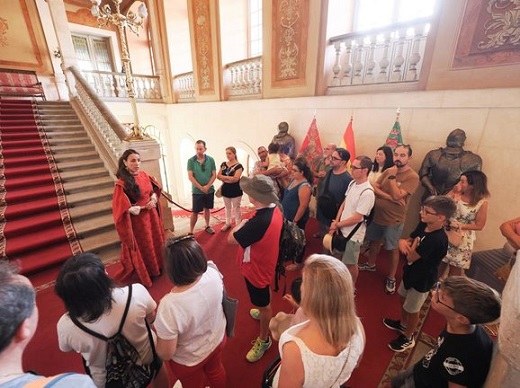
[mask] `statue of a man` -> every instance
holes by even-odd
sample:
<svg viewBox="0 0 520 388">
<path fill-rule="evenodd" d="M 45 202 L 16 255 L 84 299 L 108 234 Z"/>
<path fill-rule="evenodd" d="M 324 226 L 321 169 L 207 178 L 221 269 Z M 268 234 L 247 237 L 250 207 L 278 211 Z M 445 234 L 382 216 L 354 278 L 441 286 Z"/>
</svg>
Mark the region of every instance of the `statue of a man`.
<svg viewBox="0 0 520 388">
<path fill-rule="evenodd" d="M 272 142 L 280 145 L 280 152 L 284 153 L 294 160 L 297 154 L 295 140 L 288 132 L 289 130 L 289 126 L 287 122 L 280 122 L 278 126 L 278 134 L 273 137 Z"/>
<path fill-rule="evenodd" d="M 482 161 L 481 157 L 469 151 L 465 151 L 463 148 L 466 138 L 465 132 L 461 129 L 456 128 L 448 136 L 446 142 L 446 147 L 429 151 L 426 155 L 419 170 L 419 174 L 422 185 L 426 188 L 425 196 L 445 194 L 451 190 L 458 181 L 462 173 L 471 170 L 481 170 L 482 165 Z"/>
</svg>

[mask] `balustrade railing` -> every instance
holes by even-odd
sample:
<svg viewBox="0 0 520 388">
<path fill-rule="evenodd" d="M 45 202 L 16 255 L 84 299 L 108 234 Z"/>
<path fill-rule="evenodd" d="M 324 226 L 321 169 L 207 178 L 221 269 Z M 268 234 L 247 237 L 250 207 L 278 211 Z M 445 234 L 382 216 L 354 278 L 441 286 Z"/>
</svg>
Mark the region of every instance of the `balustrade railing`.
<svg viewBox="0 0 520 388">
<path fill-rule="evenodd" d="M 82 72 L 89 85 L 96 91 L 99 96 L 107 98 L 127 98 L 128 96 L 126 85 L 126 78 L 124 73 L 101 71 L 87 71 L 83 70 Z M 133 74 L 135 98 L 146 100 L 161 100 L 162 96 L 160 86 L 159 76 L 145 75 L 139 75 Z"/>
<path fill-rule="evenodd" d="M 194 77 L 193 71 L 187 73 L 179 74 L 174 77 L 174 88 L 178 93 L 178 102 L 189 102 L 194 101 L 195 94 Z"/>
<path fill-rule="evenodd" d="M 262 56 L 258 56 L 234 62 L 226 65 L 225 71 L 228 72 L 227 78 L 224 74 L 224 78 L 229 80 L 228 86 L 228 94 L 230 97 L 237 96 L 250 96 L 261 95 L 262 91 Z"/>
<path fill-rule="evenodd" d="M 419 19 L 412 22 L 401 23 L 386 27 L 365 32 L 355 32 L 331 38 L 330 43 L 334 48 L 336 57 L 332 72 L 332 77 L 329 83 L 329 88 L 334 87 L 357 85 L 413 82 L 419 80 L 420 72 L 430 25 L 430 19 Z"/>
<path fill-rule="evenodd" d="M 98 96 L 96 91 L 83 76 L 80 70 L 73 65 L 66 70 L 68 76 L 72 75 L 75 82 L 75 93 L 71 93 L 74 97 L 71 101 L 79 111 L 78 113 L 83 120 L 86 129 L 89 133 L 92 139 L 97 145 L 103 159 L 108 163 L 108 167 L 111 172 L 117 170 L 117 161 L 122 152 L 122 141 L 130 134 L 117 119 L 102 100 Z"/>
</svg>

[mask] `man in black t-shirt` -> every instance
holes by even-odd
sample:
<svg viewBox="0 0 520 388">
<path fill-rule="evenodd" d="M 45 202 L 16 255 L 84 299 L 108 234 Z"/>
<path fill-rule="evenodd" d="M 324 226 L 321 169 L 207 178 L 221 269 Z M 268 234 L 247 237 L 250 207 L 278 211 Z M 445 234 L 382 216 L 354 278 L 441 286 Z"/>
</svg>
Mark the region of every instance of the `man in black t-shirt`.
<svg viewBox="0 0 520 388">
<path fill-rule="evenodd" d="M 400 239 L 399 244 L 399 250 L 407 257 L 407 263 L 403 269 L 403 278 L 398 290 L 401 300 L 401 320 L 396 320 L 385 318 L 382 324 L 391 329 L 400 332 L 399 336 L 388 345 L 392 351 L 402 352 L 415 345 L 414 333 L 419 321 L 419 315 L 421 308 L 437 278 L 437 268 L 442 259 L 446 255 L 448 246 L 448 238 L 443 228 L 446 221 L 451 218 L 457 207 L 451 198 L 443 196 L 431 196 L 426 199 L 421 207 L 420 214 L 421 221 L 408 239 Z"/>
<path fill-rule="evenodd" d="M 432 308 L 445 317 L 446 321 L 446 326 L 439 336 L 436 346 L 432 349 L 418 362 L 407 370 L 394 377 L 386 386 L 394 388 L 403 387 L 431 387 L 440 388 L 452 386 L 461 386 L 470 388 L 483 386 L 489 370 L 493 351 L 493 342 L 489 336 L 479 324 L 491 322 L 495 320 L 500 316 L 501 306 L 500 296 L 496 291 L 483 283 L 461 276 L 451 276 L 442 282 L 437 283 L 436 289 L 432 292 Z"/>
</svg>

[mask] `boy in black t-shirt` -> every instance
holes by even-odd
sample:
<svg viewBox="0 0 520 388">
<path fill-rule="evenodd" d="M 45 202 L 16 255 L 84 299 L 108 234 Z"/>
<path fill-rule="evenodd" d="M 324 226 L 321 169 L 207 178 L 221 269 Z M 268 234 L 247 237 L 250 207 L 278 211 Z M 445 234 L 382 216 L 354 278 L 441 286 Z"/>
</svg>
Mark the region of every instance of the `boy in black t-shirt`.
<svg viewBox="0 0 520 388">
<path fill-rule="evenodd" d="M 430 290 L 437 279 L 437 268 L 442 259 L 446 255 L 448 246 L 448 239 L 443 227 L 447 220 L 451 218 L 457 207 L 451 198 L 444 196 L 430 196 L 424 201 L 420 211 L 421 221 L 408 239 L 400 239 L 399 244 L 399 250 L 407 257 L 407 263 L 403 269 L 403 278 L 398 290 L 401 300 L 401 320 L 396 320 L 385 318 L 383 322 L 385 326 L 401 333 L 398 337 L 389 343 L 390 349 L 397 352 L 402 352 L 415 345 L 414 333 L 419 320 L 419 313 L 424 302 L 427 298 Z"/>
<path fill-rule="evenodd" d="M 438 282 L 436 288 L 432 293 L 432 308 L 445 317 L 446 321 L 446 326 L 439 336 L 436 346 L 432 349 L 418 362 L 407 370 L 394 377 L 385 387 L 399 388 L 410 387 L 430 387 L 441 388 L 453 385 L 474 388 L 483 386 L 489 370 L 493 351 L 493 342 L 489 336 L 479 324 L 492 322 L 500 316 L 501 302 L 498 292 L 481 282 L 462 276 L 454 276 L 446 278 L 442 283 Z"/>
</svg>

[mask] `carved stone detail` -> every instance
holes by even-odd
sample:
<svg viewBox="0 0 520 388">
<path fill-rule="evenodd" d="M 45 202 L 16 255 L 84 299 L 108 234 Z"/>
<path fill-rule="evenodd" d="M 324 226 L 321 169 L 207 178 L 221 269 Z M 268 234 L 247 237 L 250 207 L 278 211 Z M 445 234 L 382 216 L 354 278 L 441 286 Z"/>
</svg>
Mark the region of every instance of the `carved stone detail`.
<svg viewBox="0 0 520 388">
<path fill-rule="evenodd" d="M 478 49 L 491 49 L 509 45 L 515 46 L 520 44 L 520 0 L 489 0 L 486 9 L 491 18 L 484 23 L 485 35 L 486 39 L 479 42 Z"/>
<path fill-rule="evenodd" d="M 194 25 L 197 64 L 199 92 L 201 94 L 210 94 L 214 92 L 214 77 L 212 65 L 212 46 L 211 23 L 210 9 L 208 0 L 197 0 L 193 2 L 193 10 L 195 26 Z"/>
</svg>

